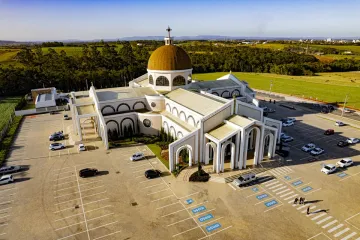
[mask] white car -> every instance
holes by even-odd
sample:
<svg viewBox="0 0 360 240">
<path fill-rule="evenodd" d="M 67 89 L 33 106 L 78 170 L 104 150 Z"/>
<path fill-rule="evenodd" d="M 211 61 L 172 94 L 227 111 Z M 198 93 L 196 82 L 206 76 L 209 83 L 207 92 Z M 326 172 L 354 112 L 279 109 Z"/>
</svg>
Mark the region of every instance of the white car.
<svg viewBox="0 0 360 240">
<path fill-rule="evenodd" d="M 61 143 L 52 143 L 51 145 L 50 143 L 49 150 L 53 150 L 64 149 L 65 147 L 65 145 Z"/>
<path fill-rule="evenodd" d="M 16 172 L 20 170 L 22 168 L 19 166 L 8 166 L 0 168 L 0 174 L 6 174 Z"/>
<path fill-rule="evenodd" d="M 324 149 L 318 147 L 314 149 L 310 152 L 311 155 L 316 156 L 324 153 L 325 152 Z"/>
<path fill-rule="evenodd" d="M 239 187 L 243 185 L 245 185 L 251 182 L 256 180 L 257 178 L 255 174 L 253 173 L 248 173 L 250 174 L 246 174 L 242 175 L 238 178 L 234 180 L 233 180 L 232 184 L 235 186 Z"/>
<path fill-rule="evenodd" d="M 78 149 L 78 151 L 86 151 L 86 149 L 84 145 L 85 144 L 80 143 L 82 144 L 79 144 Z"/>
<path fill-rule="evenodd" d="M 336 167 L 334 164 L 326 164 L 326 166 L 325 164 L 321 170 L 321 172 L 326 173 L 324 174 L 329 174 L 335 172 L 337 168 Z"/>
<path fill-rule="evenodd" d="M 296 122 L 296 118 L 292 117 L 288 117 L 287 120 L 292 122 Z"/>
<path fill-rule="evenodd" d="M 301 148 L 302 151 L 309 152 L 316 148 L 316 145 L 312 143 L 309 143 L 305 145 Z"/>
<path fill-rule="evenodd" d="M 349 144 L 355 144 L 360 142 L 360 139 L 356 138 L 350 138 L 346 140 Z"/>
<path fill-rule="evenodd" d="M 135 161 L 140 160 L 144 158 L 144 154 L 141 152 L 137 152 L 139 153 L 136 153 L 130 157 L 131 162 L 132 161 Z"/>
<path fill-rule="evenodd" d="M 352 111 L 350 109 L 346 108 L 344 109 L 344 113 L 351 113 Z"/>
<path fill-rule="evenodd" d="M 292 121 L 285 121 L 287 122 L 283 122 L 282 125 L 282 126 L 286 127 L 294 125 L 294 122 Z"/>
<path fill-rule="evenodd" d="M 337 165 L 342 168 L 345 167 L 351 166 L 353 163 L 352 159 L 350 158 L 345 158 L 337 162 Z"/>
<path fill-rule="evenodd" d="M 294 138 L 285 134 L 281 136 L 281 141 L 287 143 L 285 142 L 290 142 L 294 140 Z"/>
<path fill-rule="evenodd" d="M 0 180 L 0 185 L 7 184 L 13 182 L 14 180 L 12 176 L 13 175 L 5 175 L 1 177 Z"/>
<path fill-rule="evenodd" d="M 335 125 L 338 126 L 345 126 L 345 124 L 344 123 L 340 121 L 336 121 Z"/>
</svg>

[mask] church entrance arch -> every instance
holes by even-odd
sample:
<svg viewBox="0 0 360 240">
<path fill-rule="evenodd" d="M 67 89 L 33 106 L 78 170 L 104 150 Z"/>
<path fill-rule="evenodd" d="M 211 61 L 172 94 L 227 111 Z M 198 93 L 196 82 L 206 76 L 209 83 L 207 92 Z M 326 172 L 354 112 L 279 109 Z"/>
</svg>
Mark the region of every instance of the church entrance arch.
<svg viewBox="0 0 360 240">
<path fill-rule="evenodd" d="M 230 146 L 231 150 L 231 156 L 230 165 L 231 169 L 234 169 L 235 167 L 235 145 L 234 143 L 230 141 L 225 141 L 227 142 L 224 142 L 221 148 L 221 155 L 219 163 L 219 167 L 218 168 L 220 172 L 224 172 L 224 170 L 225 156 L 227 147 Z"/>
<path fill-rule="evenodd" d="M 206 151 L 205 158 L 205 163 L 206 165 L 210 163 L 211 159 L 213 161 L 214 169 L 215 172 L 215 164 L 214 159 L 216 155 L 217 147 L 216 149 L 216 144 L 213 142 L 208 142 L 205 147 Z"/>
<path fill-rule="evenodd" d="M 248 131 L 245 138 L 245 149 L 244 166 L 246 169 L 246 165 L 248 156 L 248 151 L 253 149 L 253 165 L 257 165 L 259 156 L 258 156 L 260 148 L 260 138 L 261 132 L 259 127 L 254 127 Z M 250 134 L 252 136 L 249 138 Z M 254 142 L 254 138 L 255 140 L 255 145 Z"/>
<path fill-rule="evenodd" d="M 274 135 L 273 133 L 269 133 L 265 136 L 264 141 L 264 148 L 263 153 L 265 157 L 266 155 L 270 158 L 273 157 L 274 140 Z"/>
<path fill-rule="evenodd" d="M 187 150 L 188 152 L 188 164 L 191 168 L 192 164 L 192 162 L 193 150 L 191 146 L 187 144 L 188 145 L 184 145 L 180 147 L 176 150 L 176 165 L 179 164 L 179 160 L 180 152 L 183 150 Z"/>
</svg>

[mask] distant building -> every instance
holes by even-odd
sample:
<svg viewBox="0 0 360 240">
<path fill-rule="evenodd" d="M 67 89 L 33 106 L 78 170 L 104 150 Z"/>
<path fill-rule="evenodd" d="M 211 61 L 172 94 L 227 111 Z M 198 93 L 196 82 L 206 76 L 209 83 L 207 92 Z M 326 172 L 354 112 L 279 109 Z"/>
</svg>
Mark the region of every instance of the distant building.
<svg viewBox="0 0 360 240">
<path fill-rule="evenodd" d="M 142 46 L 144 44 L 140 43 L 137 43 L 137 46 Z"/>
<path fill-rule="evenodd" d="M 36 101 L 36 99 L 38 95 L 43 94 L 51 94 L 53 92 L 57 93 L 56 92 L 56 88 L 52 87 L 50 88 L 45 88 L 33 89 L 31 90 L 31 94 L 33 102 L 34 104 Z"/>
<path fill-rule="evenodd" d="M 353 54 L 352 51 L 346 50 L 348 51 L 344 51 L 343 54 L 348 55 L 352 55 Z"/>
<path fill-rule="evenodd" d="M 326 42 L 332 42 L 332 38 L 328 38 L 327 37 Z"/>
</svg>

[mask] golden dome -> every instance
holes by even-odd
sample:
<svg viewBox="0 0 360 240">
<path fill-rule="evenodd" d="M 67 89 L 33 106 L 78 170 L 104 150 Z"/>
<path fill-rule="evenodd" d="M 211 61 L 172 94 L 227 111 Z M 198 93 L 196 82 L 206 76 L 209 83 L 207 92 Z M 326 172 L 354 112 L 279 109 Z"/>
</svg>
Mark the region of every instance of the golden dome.
<svg viewBox="0 0 360 240">
<path fill-rule="evenodd" d="M 153 52 L 150 57 L 148 63 L 148 69 L 151 70 L 181 70 L 190 69 L 193 67 L 192 66 L 190 58 L 186 52 L 182 48 L 172 45 L 165 45 L 161 47 L 160 47 Z"/>
</svg>

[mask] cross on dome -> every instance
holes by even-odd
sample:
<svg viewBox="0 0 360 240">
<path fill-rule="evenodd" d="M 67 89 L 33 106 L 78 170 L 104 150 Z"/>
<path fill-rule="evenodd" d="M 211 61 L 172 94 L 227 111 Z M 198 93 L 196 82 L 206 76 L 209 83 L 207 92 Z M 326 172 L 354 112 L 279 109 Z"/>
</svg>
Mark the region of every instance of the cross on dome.
<svg viewBox="0 0 360 240">
<path fill-rule="evenodd" d="M 168 32 L 168 36 L 170 39 L 170 32 L 173 30 L 168 26 L 169 27 L 165 30 Z"/>
</svg>

